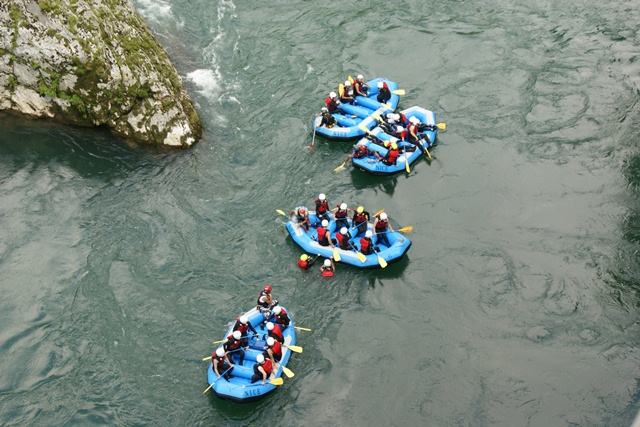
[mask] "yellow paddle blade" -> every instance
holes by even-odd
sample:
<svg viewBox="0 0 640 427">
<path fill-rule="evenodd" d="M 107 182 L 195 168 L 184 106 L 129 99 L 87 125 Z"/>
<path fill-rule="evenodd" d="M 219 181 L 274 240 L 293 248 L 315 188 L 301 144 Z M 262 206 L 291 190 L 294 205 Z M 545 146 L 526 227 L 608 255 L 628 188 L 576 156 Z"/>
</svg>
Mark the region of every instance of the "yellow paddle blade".
<svg viewBox="0 0 640 427">
<path fill-rule="evenodd" d="M 406 226 L 408 227 L 404 227 L 396 231 L 401 232 L 410 232 L 414 229 L 413 228 L 412 226 Z"/>
<path fill-rule="evenodd" d="M 382 268 L 386 268 L 387 264 L 387 263 L 379 254 L 378 256 L 378 261 L 380 265 Z"/>
<path fill-rule="evenodd" d="M 362 130 L 368 134 L 371 134 L 371 131 L 363 125 L 361 124 L 359 124 L 358 127 Z"/>
<path fill-rule="evenodd" d="M 204 361 L 212 359 L 211 358 L 211 356 L 207 356 L 209 357 L 206 357 L 202 359 Z"/>
<path fill-rule="evenodd" d="M 432 156 L 431 156 L 429 151 L 427 147 L 424 147 L 425 149 L 426 154 L 428 155 L 429 159 L 432 159 Z"/>
<path fill-rule="evenodd" d="M 341 98 L 343 96 L 344 92 L 344 84 L 342 83 L 340 83 L 338 87 L 338 94 Z"/>
<path fill-rule="evenodd" d="M 348 77 L 348 81 L 353 84 L 354 80 L 352 77 L 352 76 L 349 75 Z"/>
<path fill-rule="evenodd" d="M 410 173 L 410 167 L 407 159 L 405 162 L 405 169 L 407 173 Z"/>
<path fill-rule="evenodd" d="M 290 368 L 284 367 L 283 366 L 283 371 L 285 375 L 289 378 L 291 378 L 295 376 L 294 372 L 289 369 Z"/>
<path fill-rule="evenodd" d="M 392 93 L 397 95 L 404 96 L 405 94 L 405 90 L 403 89 L 400 89 L 392 91 Z"/>
<path fill-rule="evenodd" d="M 204 394 L 211 388 L 213 384 L 212 384 L 208 387 L 206 387 L 208 388 L 204 390 L 202 394 Z"/>
<path fill-rule="evenodd" d="M 286 217 L 286 214 L 284 213 L 285 212 L 279 209 L 275 209 L 277 210 L 275 211 L 281 215 Z M 221 342 L 223 341 L 218 341 Z"/>
<path fill-rule="evenodd" d="M 299 330 L 306 331 L 310 331 L 308 332 L 312 331 L 311 329 L 297 326 L 294 326 L 294 328 Z"/>
<path fill-rule="evenodd" d="M 376 114 L 375 112 L 371 114 L 375 119 L 381 122 L 383 121 L 382 117 L 377 113 Z"/>
<path fill-rule="evenodd" d="M 341 261 L 341 258 L 339 254 L 335 248 L 333 251 L 333 255 L 334 261 L 339 262 Z"/>
<path fill-rule="evenodd" d="M 380 214 L 384 212 L 384 208 L 382 209 L 376 213 L 375 212 L 374 217 L 376 217 L 380 215 Z"/>
<path fill-rule="evenodd" d="M 289 346 L 285 345 L 284 347 L 288 348 L 289 349 L 294 352 L 298 353 L 302 353 L 303 352 L 303 348 L 299 346 L 293 345 Z"/>
<path fill-rule="evenodd" d="M 276 386 L 283 385 L 284 381 L 282 378 L 275 378 L 268 383 Z"/>
<path fill-rule="evenodd" d="M 391 106 L 390 105 L 385 103 L 381 103 L 381 107 L 382 106 L 388 109 L 392 110 Z"/>
<path fill-rule="evenodd" d="M 446 128 L 446 123 L 439 123 L 436 125 L 438 129 L 440 129 L 445 130 Z"/>
<path fill-rule="evenodd" d="M 335 172 L 336 172 L 343 169 L 346 163 L 346 161 L 344 162 L 340 165 L 332 170 Z"/>
<path fill-rule="evenodd" d="M 366 261 L 366 256 L 360 252 L 356 252 L 356 254 L 359 259 L 362 263 L 365 263 Z"/>
<path fill-rule="evenodd" d="M 226 338 L 225 340 L 215 341 L 211 344 L 218 344 L 224 342 L 226 342 Z"/>
</svg>

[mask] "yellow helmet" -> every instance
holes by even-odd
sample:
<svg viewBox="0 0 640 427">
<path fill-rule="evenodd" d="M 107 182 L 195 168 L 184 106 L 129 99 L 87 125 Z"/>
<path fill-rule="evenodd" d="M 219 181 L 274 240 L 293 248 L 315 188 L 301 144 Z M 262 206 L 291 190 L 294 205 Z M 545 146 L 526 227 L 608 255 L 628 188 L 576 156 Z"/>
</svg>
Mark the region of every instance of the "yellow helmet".
<svg viewBox="0 0 640 427">
<path fill-rule="evenodd" d="M 362 213 L 364 212 L 364 208 L 361 206 L 360 206 L 356 209 L 357 213 Z"/>
<path fill-rule="evenodd" d="M 300 256 L 300 260 L 304 262 L 305 261 L 307 261 L 308 257 L 308 255 L 307 254 L 303 254 Z"/>
<path fill-rule="evenodd" d="M 398 148 L 397 144 L 395 143 L 394 142 L 391 146 L 392 149 L 395 150 Z"/>
</svg>

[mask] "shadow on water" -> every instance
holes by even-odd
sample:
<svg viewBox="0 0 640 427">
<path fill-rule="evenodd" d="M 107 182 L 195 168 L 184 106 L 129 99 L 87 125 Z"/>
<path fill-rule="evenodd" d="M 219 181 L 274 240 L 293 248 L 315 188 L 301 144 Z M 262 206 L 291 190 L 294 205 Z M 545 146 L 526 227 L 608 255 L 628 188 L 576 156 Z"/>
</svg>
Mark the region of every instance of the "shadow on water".
<svg viewBox="0 0 640 427">
<path fill-rule="evenodd" d="M 401 175 L 398 174 L 389 176 L 374 176 L 356 169 L 352 167 L 351 174 L 353 187 L 358 190 L 377 187 L 377 188 L 390 196 L 393 196 L 398 180 Z"/>
<path fill-rule="evenodd" d="M 0 116 L 0 127 L 3 131 L 0 137 L 0 169 L 5 176 L 26 168 L 36 168 L 43 165 L 57 164 L 70 168 L 82 178 L 123 178 L 132 172 L 148 166 L 165 166 L 167 160 L 180 154 L 175 152 L 167 153 L 163 148 L 151 147 L 131 148 L 116 138 L 104 127 L 92 128 L 73 127 L 43 120 L 37 120 L 5 114 Z"/>
</svg>

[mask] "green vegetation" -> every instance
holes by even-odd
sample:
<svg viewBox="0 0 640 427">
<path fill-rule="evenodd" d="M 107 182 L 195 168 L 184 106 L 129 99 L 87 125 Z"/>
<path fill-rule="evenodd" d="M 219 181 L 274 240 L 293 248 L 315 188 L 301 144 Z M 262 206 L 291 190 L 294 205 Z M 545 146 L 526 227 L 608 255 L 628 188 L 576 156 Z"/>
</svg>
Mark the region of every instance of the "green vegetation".
<svg viewBox="0 0 640 427">
<path fill-rule="evenodd" d="M 7 86 L 10 91 L 13 92 L 16 88 L 18 84 L 18 82 L 16 78 L 12 73 L 8 78 L 8 82 Z"/>
</svg>

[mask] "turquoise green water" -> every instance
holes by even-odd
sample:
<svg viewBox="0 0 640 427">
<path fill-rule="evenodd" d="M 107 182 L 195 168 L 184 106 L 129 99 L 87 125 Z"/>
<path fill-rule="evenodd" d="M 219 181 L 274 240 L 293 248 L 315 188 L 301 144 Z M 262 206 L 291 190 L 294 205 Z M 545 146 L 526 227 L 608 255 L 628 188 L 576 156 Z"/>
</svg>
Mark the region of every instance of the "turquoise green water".
<svg viewBox="0 0 640 427">
<path fill-rule="evenodd" d="M 0 350 L 0 425 L 97 425 L 251 425 L 628 426 L 639 409 L 639 213 L 638 9 L 636 4 L 491 2 L 371 2 L 366 5 L 304 2 L 136 1 L 136 6 L 171 55 L 206 124 L 205 138 L 190 151 L 168 153 L 127 147 L 103 132 L 0 116 Z M 311 155 L 311 119 L 338 82 L 359 73 L 390 78 L 408 92 L 400 105 L 431 108 L 448 129 L 439 133 L 434 162 L 414 164 L 410 176 L 372 177 L 350 169 L 334 174 L 351 146 L 318 139 Z M 269 283 L 300 325 L 314 329 L 297 337 L 304 351 L 288 365 L 297 374 L 264 401 L 242 406 L 206 396 L 206 357 L 231 320 L 252 305 L 260 288 Z M 277 210 L 310 203 L 322 191 L 333 201 L 365 206 L 372 213 L 384 208 L 396 228 L 412 225 L 412 247 L 406 259 L 383 270 L 363 271 L 340 265 L 333 280 L 297 270 L 298 248 L 290 241 Z"/>
</svg>

